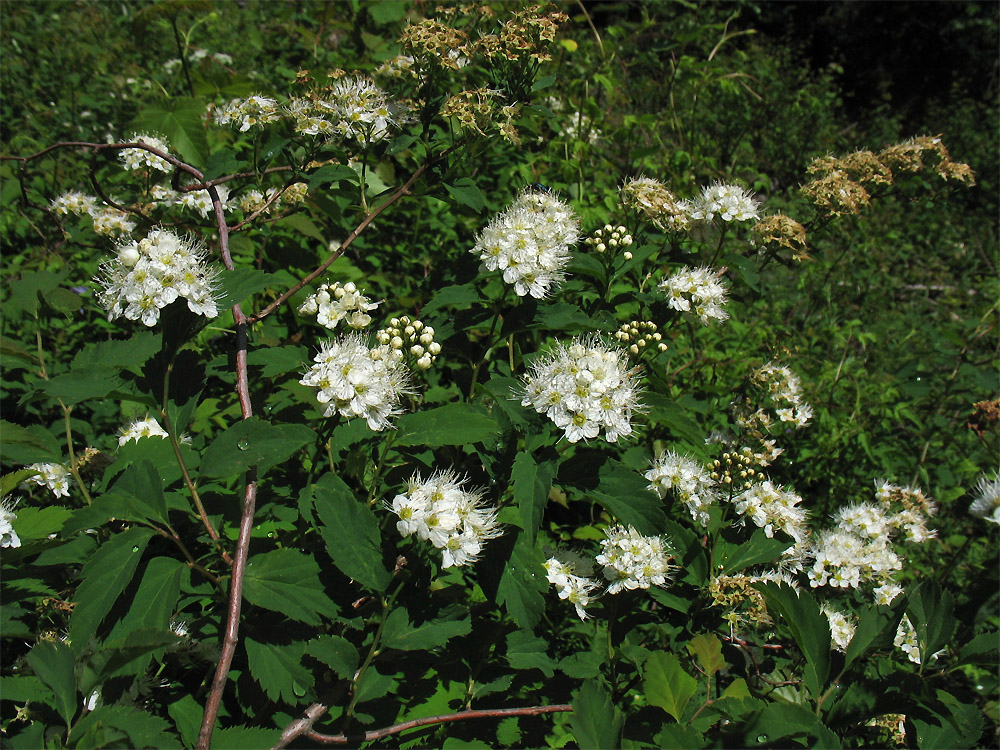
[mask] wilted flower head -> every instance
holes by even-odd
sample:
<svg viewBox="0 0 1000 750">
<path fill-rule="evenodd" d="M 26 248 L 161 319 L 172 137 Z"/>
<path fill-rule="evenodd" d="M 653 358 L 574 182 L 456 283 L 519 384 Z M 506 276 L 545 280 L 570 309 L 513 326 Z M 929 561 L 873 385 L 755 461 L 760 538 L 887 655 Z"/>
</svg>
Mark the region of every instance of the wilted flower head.
<svg viewBox="0 0 1000 750">
<path fill-rule="evenodd" d="M 621 350 L 606 345 L 597 337 L 575 339 L 569 344 L 557 343 L 549 353 L 535 360 L 525 378 L 522 405 L 531 407 L 550 418 L 570 442 L 597 437 L 603 431 L 606 440 L 613 442 L 632 433 L 631 419 L 642 407 L 639 401 L 638 368 L 629 369 L 625 353 Z"/>
<path fill-rule="evenodd" d="M 154 418 L 147 418 L 133 421 L 129 426 L 124 429 L 118 439 L 119 446 L 123 446 L 130 441 L 138 442 L 142 438 L 152 437 L 154 436 L 162 438 L 170 437 L 167 433 Z"/>
<path fill-rule="evenodd" d="M 644 475 L 650 482 L 649 489 L 655 492 L 663 500 L 671 490 L 685 504 L 693 519 L 706 528 L 711 520 L 707 509 L 718 500 L 720 495 L 716 482 L 708 471 L 692 458 L 678 454 L 672 451 L 668 451 L 661 454 L 654 460 L 651 468 Z"/>
<path fill-rule="evenodd" d="M 351 328 L 357 330 L 368 326 L 371 322 L 371 317 L 366 313 L 377 308 L 380 302 L 372 302 L 358 291 L 357 287 L 352 281 L 342 286 L 339 282 L 321 284 L 317 292 L 309 296 L 298 309 L 300 313 L 308 315 L 317 314 L 317 322 L 330 330 L 334 330 L 342 320 Z"/>
<path fill-rule="evenodd" d="M 685 266 L 660 282 L 657 287 L 667 298 L 668 305 L 675 310 L 695 313 L 706 326 L 713 319 L 721 321 L 726 320 L 729 316 L 724 307 L 727 301 L 727 287 L 720 279 L 719 274 L 706 267 L 692 268 Z"/>
<path fill-rule="evenodd" d="M 0 503 L 0 548 L 16 548 L 21 546 L 21 542 L 16 532 L 13 527 L 13 523 L 16 519 L 16 515 L 13 510 L 15 503 L 11 502 L 8 498 L 4 498 Z"/>
<path fill-rule="evenodd" d="M 145 149 L 135 148 L 128 148 L 121 151 L 119 156 L 127 170 L 134 171 L 150 168 L 166 173 L 172 170 L 171 163 Z M 130 137 L 129 142 L 142 143 L 165 153 L 169 153 L 169 148 L 163 140 L 147 134 L 135 134 Z"/>
<path fill-rule="evenodd" d="M 675 567 L 672 562 L 676 555 L 668 540 L 661 536 L 643 536 L 632 527 L 618 525 L 607 529 L 605 539 L 600 542 L 602 550 L 595 561 L 603 567 L 603 575 L 608 582 L 607 593 L 616 594 L 623 590 L 648 589 L 651 585 L 666 586 Z"/>
<path fill-rule="evenodd" d="M 407 483 L 407 491 L 398 495 L 390 502 L 386 501 L 384 506 L 399 517 L 397 529 L 403 537 L 416 533 L 421 540 L 429 541 L 443 553 L 442 567 L 446 568 L 474 563 L 482 552 L 483 542 L 503 534 L 496 519 L 497 509 L 484 503 L 482 489 L 467 490 L 463 488 L 464 479 L 459 479 L 452 471 L 438 471 L 425 481 L 418 472 Z"/>
<path fill-rule="evenodd" d="M 984 474 L 977 483 L 975 490 L 977 496 L 969 506 L 969 513 L 979 518 L 995 523 L 1000 524 L 1000 475 L 994 475 L 992 481 Z"/>
<path fill-rule="evenodd" d="M 661 183 L 651 178 L 640 177 L 629 179 L 622 188 L 622 202 L 638 211 L 660 228 L 667 231 L 683 231 L 689 228 L 691 219 L 691 203 L 678 199 Z"/>
<path fill-rule="evenodd" d="M 569 207 L 549 192 L 529 190 L 522 193 L 508 209 L 494 218 L 480 234 L 471 252 L 481 260 L 483 269 L 490 271 L 501 271 L 505 282 L 512 285 L 519 296 L 530 295 L 539 299 L 546 297 L 552 286 L 561 282 L 565 277 L 564 270 L 571 257 L 570 248 L 577 243 L 579 235 L 579 222 Z"/>
<path fill-rule="evenodd" d="M 185 298 L 190 312 L 210 318 L 218 316 L 215 285 L 216 271 L 206 264 L 206 252 L 198 242 L 163 229 L 154 229 L 141 241 L 130 240 L 119 245 L 117 258 L 101 264 L 102 277 L 94 279 L 105 288 L 98 295 L 100 304 L 107 310 L 109 320 L 123 316 L 130 320 L 140 320 L 145 326 L 154 326 L 159 319 L 160 310 L 180 298 Z"/>
<path fill-rule="evenodd" d="M 70 472 L 68 468 L 60 464 L 48 463 L 34 463 L 25 468 L 36 472 L 35 476 L 31 477 L 22 484 L 22 488 L 27 487 L 31 483 L 46 487 L 52 491 L 56 497 L 69 496 L 69 482 Z"/>
<path fill-rule="evenodd" d="M 364 417 L 372 430 L 379 431 L 391 426 L 390 417 L 400 413 L 399 402 L 401 396 L 409 392 L 410 375 L 403 362 L 402 354 L 383 344 L 370 350 L 358 333 L 338 339 L 324 342 L 314 359 L 315 363 L 299 382 L 318 389 L 316 397 L 319 404 L 325 406 L 324 416 Z"/>
<path fill-rule="evenodd" d="M 592 563 L 577 554 L 569 551 L 562 551 L 552 556 L 544 563 L 547 581 L 558 588 L 559 598 L 567 600 L 574 605 L 578 616 L 582 620 L 587 619 L 586 607 L 590 604 L 594 591 L 600 586 L 589 577 L 594 573 Z"/>
</svg>

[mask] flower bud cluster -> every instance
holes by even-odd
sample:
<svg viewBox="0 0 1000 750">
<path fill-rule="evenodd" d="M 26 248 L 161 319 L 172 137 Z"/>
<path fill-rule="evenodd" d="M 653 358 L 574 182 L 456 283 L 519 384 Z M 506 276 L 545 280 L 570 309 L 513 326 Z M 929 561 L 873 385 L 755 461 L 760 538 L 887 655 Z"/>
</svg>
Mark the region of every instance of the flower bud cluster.
<svg viewBox="0 0 1000 750">
<path fill-rule="evenodd" d="M 577 243 L 579 235 L 579 222 L 570 208 L 549 192 L 529 190 L 521 194 L 507 210 L 493 218 L 477 239 L 471 252 L 480 258 L 484 270 L 502 272 L 504 282 L 512 285 L 519 296 L 529 295 L 539 299 L 546 297 L 552 287 L 565 279 L 564 269 L 571 258 L 570 248 Z"/>
<path fill-rule="evenodd" d="M 657 331 L 658 326 L 652 321 L 634 321 L 623 324 L 615 334 L 616 339 L 624 344 L 630 344 L 629 351 L 634 355 L 638 355 L 642 350 L 655 348 L 659 352 L 666 352 L 669 346 L 662 341 L 662 334 Z"/>
<path fill-rule="evenodd" d="M 128 235 L 134 230 L 136 225 L 128 218 L 128 214 L 110 206 L 99 205 L 96 198 L 89 196 L 77 191 L 72 191 L 58 197 L 52 201 L 51 207 L 54 212 L 60 215 L 74 214 L 79 215 L 89 215 L 92 219 L 94 232 L 103 236 L 113 236 Z"/>
<path fill-rule="evenodd" d="M 306 315 L 316 315 L 319 324 L 331 330 L 335 329 L 342 320 L 351 328 L 357 330 L 367 327 L 373 319 L 366 313 L 377 308 L 381 302 L 372 302 L 365 296 L 359 292 L 353 281 L 342 286 L 339 282 L 321 284 L 317 292 L 309 296 L 298 309 L 299 313 Z"/>
<path fill-rule="evenodd" d="M 214 117 L 216 124 L 223 126 L 231 125 L 238 128 L 239 132 L 245 132 L 254 127 L 261 127 L 267 124 L 280 120 L 282 115 L 276 100 L 259 95 L 253 95 L 245 99 L 233 98 L 226 106 L 216 109 Z"/>
<path fill-rule="evenodd" d="M 13 523 L 16 519 L 16 515 L 13 510 L 14 504 L 10 502 L 6 497 L 0 503 L 0 548 L 17 548 L 21 546 L 21 542 L 18 535 L 13 527 Z"/>
<path fill-rule="evenodd" d="M 693 458 L 668 451 L 661 454 L 653 461 L 652 466 L 644 475 L 650 483 L 648 488 L 657 494 L 660 499 L 665 499 L 671 491 L 678 499 L 685 504 L 692 518 L 706 528 L 711 520 L 707 509 L 717 502 L 720 496 L 717 475 L 712 475 Z"/>
<path fill-rule="evenodd" d="M 37 463 L 25 467 L 29 470 L 35 471 L 36 475 L 25 481 L 21 486 L 25 488 L 31 483 L 48 488 L 57 498 L 61 496 L 69 497 L 69 484 L 70 470 L 63 465 L 51 463 Z"/>
<path fill-rule="evenodd" d="M 745 446 L 738 451 L 734 450 L 724 452 L 720 459 L 714 460 L 712 466 L 711 479 L 721 485 L 738 490 L 749 490 L 755 482 L 764 479 L 764 475 L 758 468 L 769 464 L 760 459 L 767 457 L 754 453 L 751 448 Z M 782 451 L 778 448 L 776 456 Z"/>
<path fill-rule="evenodd" d="M 154 326 L 159 319 L 160 310 L 180 298 L 186 299 L 190 312 L 210 318 L 218 316 L 215 282 L 216 272 L 206 264 L 206 253 L 200 244 L 188 238 L 179 236 L 168 230 L 155 229 L 143 240 L 125 242 L 119 245 L 117 258 L 101 264 L 102 277 L 94 279 L 105 288 L 98 295 L 99 302 L 108 312 L 108 320 L 123 316 L 130 320 L 140 320 L 145 326 Z"/>
<path fill-rule="evenodd" d="M 708 325 L 711 319 L 722 321 L 730 317 L 723 308 L 727 301 L 727 287 L 720 279 L 721 272 L 716 272 L 706 267 L 693 268 L 685 266 L 659 282 L 658 289 L 667 296 L 667 304 L 673 309 L 685 312 L 692 312 L 699 316 L 703 324 Z"/>
<path fill-rule="evenodd" d="M 560 551 L 557 556 L 552 556 L 544 563 L 547 581 L 558 588 L 558 598 L 567 600 L 574 605 L 578 616 L 582 621 L 587 619 L 586 607 L 590 604 L 595 591 L 600 585 L 589 577 L 593 574 L 593 565 L 581 556 L 569 551 Z"/>
<path fill-rule="evenodd" d="M 633 239 L 624 226 L 613 227 L 609 223 L 602 228 L 597 229 L 592 236 L 588 237 L 584 240 L 585 244 L 592 246 L 598 253 L 604 253 L 610 248 L 627 247 L 633 245 Z"/>
<path fill-rule="evenodd" d="M 669 541 L 663 536 L 642 536 L 632 526 L 626 527 L 617 525 L 608 529 L 601 543 L 602 552 L 596 557 L 596 562 L 603 566 L 603 574 L 608 583 L 607 594 L 616 594 L 623 590 L 648 589 L 651 585 L 665 586 L 676 567 L 672 563 L 676 556 Z"/>
<path fill-rule="evenodd" d="M 155 437 L 166 438 L 170 436 L 168 434 L 154 418 L 148 418 L 134 421 L 129 426 L 124 429 L 118 439 L 119 446 L 123 446 L 130 441 L 138 442 L 142 438 Z"/>
<path fill-rule="evenodd" d="M 298 383 L 319 389 L 316 395 L 318 403 L 325 407 L 324 416 L 329 417 L 338 414 L 347 418 L 363 417 L 373 431 L 381 431 L 391 426 L 390 418 L 400 413 L 399 402 L 402 395 L 409 393 L 410 376 L 400 352 L 382 344 L 370 350 L 359 334 L 352 334 L 340 339 L 323 342 L 319 352 L 314 358 L 315 363 Z"/>
<path fill-rule="evenodd" d="M 605 439 L 612 443 L 632 433 L 632 414 L 642 409 L 639 401 L 638 368 L 628 369 L 626 357 L 622 350 L 606 346 L 597 336 L 586 339 L 574 339 L 570 344 L 558 343 L 550 353 L 535 360 L 525 378 L 522 405 L 543 413 L 561 429 L 570 442 L 597 437 L 603 430 Z"/>
<path fill-rule="evenodd" d="M 119 157 L 127 170 L 134 171 L 149 169 L 154 169 L 168 174 L 173 168 L 169 162 L 147 150 L 138 148 L 129 148 L 121 150 Z M 165 153 L 169 153 L 169 148 L 163 140 L 150 135 L 136 133 L 129 138 L 129 142 L 142 143 Z"/>
<path fill-rule="evenodd" d="M 404 538 L 415 533 L 421 540 L 428 541 L 443 552 L 442 567 L 463 566 L 477 561 L 485 541 L 501 536 L 503 532 L 497 521 L 498 509 L 483 502 L 483 489 L 464 490 L 463 481 L 450 471 L 438 471 L 425 481 L 418 472 L 408 481 L 406 493 L 398 494 L 391 502 L 385 501 L 385 507 L 398 516 L 397 529 Z"/>
<path fill-rule="evenodd" d="M 433 339 L 435 331 L 431 326 L 426 326 L 418 319 L 411 320 L 408 316 L 404 315 L 397 318 L 390 319 L 388 327 L 378 331 L 376 335 L 377 340 L 380 344 L 389 346 L 395 351 L 399 352 L 405 357 L 413 360 L 415 366 L 421 370 L 428 370 L 436 360 L 441 350 L 440 344 Z"/>
</svg>

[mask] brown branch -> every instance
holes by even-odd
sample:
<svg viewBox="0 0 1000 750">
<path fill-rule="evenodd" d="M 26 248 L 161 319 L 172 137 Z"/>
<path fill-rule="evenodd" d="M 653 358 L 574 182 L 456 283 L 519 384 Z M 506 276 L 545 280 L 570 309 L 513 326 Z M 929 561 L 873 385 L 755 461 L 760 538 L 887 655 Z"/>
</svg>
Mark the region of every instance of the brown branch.
<svg viewBox="0 0 1000 750">
<path fill-rule="evenodd" d="M 467 710 L 452 714 L 427 717 L 404 722 L 381 729 L 373 730 L 355 735 L 326 735 L 310 730 L 304 735 L 315 742 L 326 744 L 351 744 L 357 746 L 364 742 L 369 742 L 377 740 L 412 729 L 424 726 L 437 725 L 469 719 L 484 718 L 498 718 L 512 716 L 532 716 L 560 712 L 569 712 L 573 710 L 571 704 L 559 704 L 555 705 L 502 709 Z M 276 748 L 284 747 L 280 743 Z"/>
</svg>

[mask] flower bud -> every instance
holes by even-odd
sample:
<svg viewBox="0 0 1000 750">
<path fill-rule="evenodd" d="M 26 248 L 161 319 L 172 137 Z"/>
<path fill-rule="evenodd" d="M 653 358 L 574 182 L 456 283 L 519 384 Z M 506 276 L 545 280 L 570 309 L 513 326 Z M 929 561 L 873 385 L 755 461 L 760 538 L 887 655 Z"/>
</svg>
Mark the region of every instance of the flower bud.
<svg viewBox="0 0 1000 750">
<path fill-rule="evenodd" d="M 627 251 L 623 254 L 624 259 L 627 260 L 632 260 L 634 256 L 631 252 Z"/>
<path fill-rule="evenodd" d="M 441 345 L 437 342 L 433 342 L 428 345 L 428 350 L 432 355 L 436 355 L 440 353 L 441 349 Z"/>
<path fill-rule="evenodd" d="M 140 253 L 138 249 L 133 246 L 126 246 L 119 251 L 118 258 L 123 265 L 130 268 L 135 266 L 140 258 Z"/>
</svg>

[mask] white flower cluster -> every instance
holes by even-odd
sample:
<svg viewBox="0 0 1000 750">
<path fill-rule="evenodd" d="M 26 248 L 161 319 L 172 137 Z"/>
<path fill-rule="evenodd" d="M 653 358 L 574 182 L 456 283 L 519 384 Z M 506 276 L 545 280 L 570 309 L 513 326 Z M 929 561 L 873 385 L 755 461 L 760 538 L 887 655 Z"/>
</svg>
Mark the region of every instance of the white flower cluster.
<svg viewBox="0 0 1000 750">
<path fill-rule="evenodd" d="M 504 282 L 513 285 L 517 295 L 543 299 L 554 285 L 560 283 L 565 277 L 564 269 L 568 265 L 571 255 L 570 249 L 579 239 L 579 221 L 568 206 L 549 192 L 529 190 L 521 194 L 509 208 L 492 219 L 479 235 L 471 252 L 480 258 L 484 270 L 502 272 Z"/>
<path fill-rule="evenodd" d="M 130 320 L 140 320 L 145 326 L 154 326 L 159 319 L 161 310 L 179 298 L 185 298 L 190 312 L 210 318 L 218 316 L 215 285 L 216 271 L 206 264 L 206 253 L 200 243 L 167 230 L 153 229 L 147 237 L 137 242 L 132 240 L 119 245 L 117 258 L 101 263 L 102 278 L 94 278 L 105 288 L 98 295 L 100 304 L 108 311 L 108 320 L 123 316 Z"/>
<path fill-rule="evenodd" d="M 155 437 L 166 438 L 170 436 L 153 417 L 140 420 L 135 420 L 127 427 L 122 432 L 118 439 L 119 446 L 123 446 L 130 441 L 138 442 L 142 438 Z"/>
<path fill-rule="evenodd" d="M 95 233 L 105 236 L 113 236 L 128 235 L 136 227 L 135 223 L 128 219 L 129 215 L 110 206 L 99 205 L 96 198 L 89 196 L 77 191 L 72 191 L 58 197 L 52 201 L 51 206 L 54 212 L 61 215 L 73 214 L 78 215 L 87 215 L 91 217 Z"/>
<path fill-rule="evenodd" d="M 401 412 L 398 405 L 401 396 L 409 392 L 409 373 L 404 364 L 402 353 L 383 344 L 369 349 L 358 333 L 338 339 L 324 342 L 314 359 L 315 363 L 298 383 L 319 389 L 316 395 L 318 403 L 325 406 L 324 416 L 329 417 L 338 414 L 348 418 L 363 417 L 373 431 L 381 431 L 391 426 L 390 418 Z"/>
<path fill-rule="evenodd" d="M 831 632 L 833 646 L 837 650 L 845 652 L 854 636 L 857 628 L 857 623 L 852 620 L 849 616 L 825 604 L 821 608 L 828 620 Z"/>
<path fill-rule="evenodd" d="M 858 588 L 863 582 L 874 581 L 881 582 L 890 579 L 893 574 L 902 568 L 903 560 L 896 554 L 888 540 L 882 539 L 865 541 L 850 531 L 835 528 L 822 531 L 814 540 L 809 554 L 814 562 L 807 574 L 812 587 L 827 586 L 838 588 Z"/>
<path fill-rule="evenodd" d="M 128 148 L 121 151 L 119 156 L 127 170 L 136 171 L 149 168 L 168 173 L 173 169 L 169 162 L 147 150 L 138 148 Z M 142 143 L 165 153 L 169 153 L 169 147 L 163 140 L 150 135 L 137 133 L 131 136 L 127 142 Z"/>
<path fill-rule="evenodd" d="M 13 523 L 16 519 L 16 515 L 13 510 L 13 504 L 5 498 L 0 503 L 0 548 L 16 548 L 21 546 L 21 542 L 19 537 L 13 527 Z"/>
<path fill-rule="evenodd" d="M 735 185 L 728 185 L 717 182 L 710 186 L 703 188 L 700 196 L 692 201 L 690 205 L 690 218 L 696 221 L 711 221 L 717 217 L 725 222 L 757 220 L 758 216 L 759 202 L 754 199 L 751 193 Z"/>
<path fill-rule="evenodd" d="M 186 192 L 179 192 L 165 186 L 155 185 L 150 189 L 150 196 L 157 202 L 166 207 L 177 206 L 197 213 L 206 219 L 213 211 L 213 204 L 208 190 L 198 190 Z M 224 211 L 228 209 L 229 188 L 221 184 L 216 187 Z"/>
<path fill-rule="evenodd" d="M 246 132 L 252 127 L 259 127 L 280 120 L 282 116 L 276 100 L 258 95 L 253 95 L 245 99 L 233 99 L 224 107 L 216 109 L 214 117 L 216 123 L 221 126 L 234 125 L 241 132 Z"/>
<path fill-rule="evenodd" d="M 245 214 L 250 214 L 262 209 L 267 206 L 265 213 L 270 213 L 277 209 L 281 200 L 280 196 L 268 205 L 268 202 L 272 200 L 279 192 L 277 188 L 270 188 L 265 192 L 255 189 L 246 190 L 239 198 L 238 205 Z"/>
<path fill-rule="evenodd" d="M 70 472 L 68 468 L 60 464 L 48 463 L 35 463 L 25 468 L 37 472 L 35 476 L 31 477 L 23 483 L 22 488 L 31 483 L 45 487 L 52 491 L 56 497 L 69 496 L 69 482 Z"/>
<path fill-rule="evenodd" d="M 435 331 L 433 327 L 424 325 L 419 319 L 411 320 L 408 316 L 404 315 L 398 318 L 390 319 L 388 327 L 379 330 L 376 334 L 376 339 L 379 344 L 387 345 L 401 353 L 412 362 L 414 366 L 421 370 L 428 370 L 436 360 L 441 351 L 441 345 L 434 340 Z"/>
<path fill-rule="evenodd" d="M 916 664 L 921 664 L 920 650 L 915 630 L 908 616 L 904 615 L 897 628 L 897 631 L 894 637 L 893 644 L 905 653 L 910 661 Z"/>
<path fill-rule="evenodd" d="M 385 501 L 385 507 L 400 517 L 396 527 L 404 538 L 415 533 L 421 540 L 428 541 L 443 552 L 442 567 L 461 566 L 475 562 L 481 553 L 485 541 L 500 536 L 502 532 L 497 521 L 497 508 L 484 504 L 482 489 L 464 490 L 462 481 L 452 471 L 438 471 L 425 481 L 416 473 L 408 482 L 406 492 L 395 496 L 391 502 Z"/>
<path fill-rule="evenodd" d="M 1000 525 L 1000 474 L 995 474 L 992 480 L 985 475 L 980 478 L 975 489 L 977 496 L 969 506 L 969 513 L 974 516 Z"/>
<path fill-rule="evenodd" d="M 596 562 L 603 566 L 603 575 L 608 582 L 607 593 L 616 594 L 623 590 L 648 589 L 651 585 L 665 586 L 675 566 L 671 564 L 675 554 L 669 542 L 660 536 L 642 536 L 631 525 L 627 528 L 617 525 L 608 529 L 601 543 L 602 552 L 596 557 Z"/>
<path fill-rule="evenodd" d="M 595 590 L 599 588 L 599 584 L 590 578 L 593 573 L 593 565 L 581 556 L 569 551 L 561 551 L 558 556 L 552 556 L 544 563 L 547 581 L 558 588 L 558 596 L 574 605 L 578 616 L 582 621 L 587 619 L 586 607 L 590 604 Z"/>
<path fill-rule="evenodd" d="M 798 505 L 803 499 L 792 491 L 777 487 L 769 480 L 753 484 L 730 500 L 742 517 L 740 524 L 749 518 L 756 526 L 763 528 L 767 537 L 772 538 L 776 530 L 780 530 L 793 538 L 797 543 L 804 541 L 808 534 L 805 510 Z"/>
<path fill-rule="evenodd" d="M 624 351 L 606 346 L 597 336 L 586 339 L 575 339 L 569 344 L 557 343 L 550 353 L 535 360 L 525 378 L 522 405 L 543 413 L 561 429 L 570 442 L 597 437 L 603 431 L 606 440 L 613 442 L 632 433 L 632 415 L 643 408 L 639 402 L 638 368 L 629 369 Z"/>
<path fill-rule="evenodd" d="M 298 309 L 300 314 L 317 316 L 317 322 L 330 330 L 335 329 L 342 320 L 351 328 L 357 330 L 367 327 L 373 319 L 366 313 L 377 308 L 381 302 L 372 302 L 358 291 L 357 287 L 352 281 L 342 286 L 339 282 L 321 284 L 317 292 L 309 296 Z"/>
<path fill-rule="evenodd" d="M 776 415 L 781 422 L 792 424 L 797 427 L 802 427 L 808 424 L 813 415 L 812 407 L 803 400 L 801 382 L 797 375 L 786 366 L 779 366 L 771 362 L 754 371 L 750 380 L 763 389 L 774 405 Z"/>
<path fill-rule="evenodd" d="M 392 101 L 384 90 L 370 80 L 360 77 L 345 77 L 333 81 L 328 90 L 323 92 L 323 98 L 295 98 L 290 101 L 287 108 L 295 123 L 295 131 L 309 135 L 325 135 L 342 139 L 352 139 L 362 143 L 372 143 L 386 139 L 391 129 L 398 127 L 402 114 L 399 105 Z"/>
<path fill-rule="evenodd" d="M 610 248 L 627 247 L 633 245 L 633 239 L 624 226 L 613 227 L 612 225 L 608 224 L 601 228 L 597 229 L 593 234 L 584 240 L 585 244 L 591 246 L 599 253 L 604 253 Z M 626 254 L 626 260 L 631 259 L 631 254 Z"/>
<path fill-rule="evenodd" d="M 694 268 L 685 266 L 659 282 L 658 289 L 667 296 L 667 304 L 673 309 L 684 312 L 694 312 L 706 326 L 713 319 L 724 321 L 729 317 L 727 312 L 723 309 L 727 301 L 727 287 L 719 278 L 719 274 L 706 267 Z"/>
<path fill-rule="evenodd" d="M 692 518 L 706 528 L 711 520 L 707 509 L 717 502 L 720 496 L 716 482 L 707 470 L 692 458 L 668 450 L 658 456 L 644 476 L 650 482 L 649 489 L 657 494 L 660 499 L 664 499 L 671 490 L 685 504 Z"/>
<path fill-rule="evenodd" d="M 651 351 L 654 347 L 659 352 L 666 352 L 669 346 L 662 341 L 662 334 L 657 331 L 658 326 L 652 321 L 634 321 L 623 324 L 615 334 L 615 338 L 623 344 L 629 344 L 629 350 L 633 355 L 637 355 L 648 347 Z"/>
</svg>

